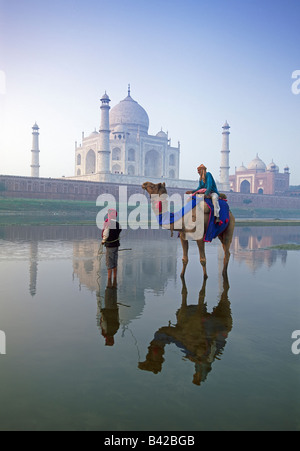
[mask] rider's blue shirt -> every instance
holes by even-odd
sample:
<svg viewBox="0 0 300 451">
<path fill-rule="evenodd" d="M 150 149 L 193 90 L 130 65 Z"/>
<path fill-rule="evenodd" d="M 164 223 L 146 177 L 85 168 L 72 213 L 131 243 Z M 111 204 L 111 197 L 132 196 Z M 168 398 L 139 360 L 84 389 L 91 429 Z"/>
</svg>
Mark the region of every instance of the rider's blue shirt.
<svg viewBox="0 0 300 451">
<path fill-rule="evenodd" d="M 202 180 L 199 180 L 199 185 L 197 189 L 193 191 L 193 193 L 201 189 L 205 188 L 206 190 L 205 195 L 208 195 L 212 193 L 213 192 L 219 195 L 219 193 L 214 179 L 211 173 L 207 171 L 206 176 L 206 180 L 205 184 Z"/>
</svg>

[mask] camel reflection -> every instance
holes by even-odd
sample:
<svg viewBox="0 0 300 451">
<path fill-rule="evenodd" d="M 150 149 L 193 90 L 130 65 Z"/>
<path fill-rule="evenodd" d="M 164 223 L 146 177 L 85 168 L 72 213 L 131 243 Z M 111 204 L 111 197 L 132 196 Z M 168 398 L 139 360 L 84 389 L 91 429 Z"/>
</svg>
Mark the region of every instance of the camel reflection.
<svg viewBox="0 0 300 451">
<path fill-rule="evenodd" d="M 117 302 L 117 288 L 114 286 L 107 286 L 105 291 L 104 302 L 104 306 L 101 305 L 100 293 L 98 292 L 97 298 L 98 308 L 99 314 L 97 319 L 99 328 L 102 334 L 105 339 L 105 346 L 114 346 L 114 337 L 118 330 L 120 326 L 119 313 L 119 308 Z"/>
<path fill-rule="evenodd" d="M 182 350 L 186 358 L 195 364 L 195 372 L 193 378 L 193 383 L 199 385 L 206 380 L 209 373 L 212 369 L 212 365 L 215 359 L 219 359 L 223 352 L 228 335 L 232 328 L 232 320 L 230 304 L 228 297 L 229 284 L 226 276 L 223 280 L 223 290 L 218 304 L 211 313 L 208 313 L 205 301 L 206 289 L 206 280 L 204 280 L 200 291 L 197 305 L 187 305 L 187 289 L 184 279 L 182 282 L 182 303 L 181 307 L 177 312 L 177 324 L 162 327 L 155 333 L 154 338 L 150 344 L 145 362 L 140 362 L 138 366 L 141 370 L 152 371 L 155 375 L 162 370 L 164 359 L 165 346 L 172 343 Z"/>
</svg>

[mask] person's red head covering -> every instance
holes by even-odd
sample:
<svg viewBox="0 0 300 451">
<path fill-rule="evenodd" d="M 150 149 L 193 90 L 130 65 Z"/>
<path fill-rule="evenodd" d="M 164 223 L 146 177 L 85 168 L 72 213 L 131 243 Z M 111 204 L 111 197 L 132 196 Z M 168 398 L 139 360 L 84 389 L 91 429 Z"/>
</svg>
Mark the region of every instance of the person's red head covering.
<svg viewBox="0 0 300 451">
<path fill-rule="evenodd" d="M 114 209 L 109 209 L 108 212 L 108 219 L 116 219 L 117 215 L 117 211 Z"/>
</svg>

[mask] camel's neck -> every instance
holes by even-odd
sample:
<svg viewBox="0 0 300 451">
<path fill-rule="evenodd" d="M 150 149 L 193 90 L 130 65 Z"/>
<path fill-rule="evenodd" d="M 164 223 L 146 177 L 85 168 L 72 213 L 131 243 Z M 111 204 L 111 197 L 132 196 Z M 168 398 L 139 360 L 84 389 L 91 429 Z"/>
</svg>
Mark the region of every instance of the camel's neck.
<svg viewBox="0 0 300 451">
<path fill-rule="evenodd" d="M 154 212 L 157 217 L 159 214 L 163 214 L 167 212 L 168 212 L 168 201 L 164 199 L 161 199 L 158 195 L 157 199 L 153 198 L 152 199 L 151 201 L 152 209 Z"/>
</svg>

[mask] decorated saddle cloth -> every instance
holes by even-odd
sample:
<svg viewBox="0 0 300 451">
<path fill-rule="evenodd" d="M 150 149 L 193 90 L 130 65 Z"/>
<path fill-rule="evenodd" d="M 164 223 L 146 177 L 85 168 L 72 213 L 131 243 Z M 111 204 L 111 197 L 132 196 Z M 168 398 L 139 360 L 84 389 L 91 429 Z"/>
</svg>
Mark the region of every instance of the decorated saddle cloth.
<svg viewBox="0 0 300 451">
<path fill-rule="evenodd" d="M 157 218 L 159 225 L 163 226 L 164 225 L 168 225 L 173 224 L 180 220 L 185 215 L 191 211 L 195 206 L 199 204 L 199 202 L 203 200 L 203 196 L 193 196 L 181 209 L 174 213 L 172 212 L 167 211 L 158 215 L 157 214 Z"/>
<path fill-rule="evenodd" d="M 227 229 L 229 222 L 229 208 L 228 204 L 226 200 L 219 199 L 220 211 L 219 215 L 220 221 L 216 224 L 214 214 L 214 209 L 212 201 L 210 198 L 205 198 L 205 201 L 208 206 L 210 210 L 209 220 L 206 232 L 203 238 L 205 242 L 210 242 L 219 235 Z"/>
</svg>

